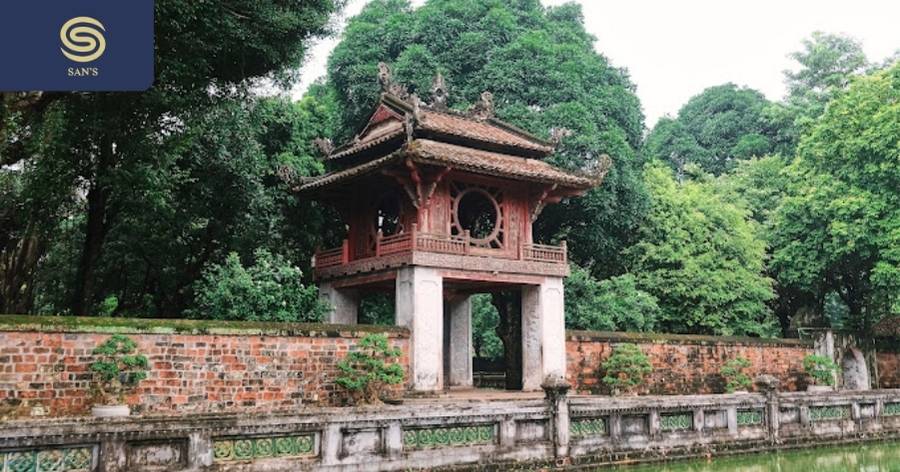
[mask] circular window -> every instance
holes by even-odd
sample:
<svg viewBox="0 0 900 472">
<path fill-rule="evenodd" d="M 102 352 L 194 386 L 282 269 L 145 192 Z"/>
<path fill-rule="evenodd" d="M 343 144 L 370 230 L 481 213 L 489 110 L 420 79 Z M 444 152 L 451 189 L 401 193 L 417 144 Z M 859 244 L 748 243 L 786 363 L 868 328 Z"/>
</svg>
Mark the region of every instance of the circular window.
<svg viewBox="0 0 900 472">
<path fill-rule="evenodd" d="M 491 195 L 479 188 L 470 188 L 463 192 L 456 201 L 456 213 L 458 223 L 462 230 L 468 230 L 472 239 L 485 240 L 494 238 L 499 230 L 499 221 L 500 213 L 498 205 Z"/>
</svg>

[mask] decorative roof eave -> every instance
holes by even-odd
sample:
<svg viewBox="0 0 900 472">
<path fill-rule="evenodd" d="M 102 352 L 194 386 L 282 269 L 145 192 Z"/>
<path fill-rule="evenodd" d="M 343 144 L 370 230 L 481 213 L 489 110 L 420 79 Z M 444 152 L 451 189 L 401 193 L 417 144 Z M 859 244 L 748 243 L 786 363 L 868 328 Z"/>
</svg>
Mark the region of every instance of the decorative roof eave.
<svg viewBox="0 0 900 472">
<path fill-rule="evenodd" d="M 401 149 L 394 152 L 380 158 L 346 169 L 329 173 L 317 178 L 303 182 L 301 185 L 293 188 L 293 191 L 300 193 L 305 193 L 325 188 L 334 184 L 338 184 L 356 178 L 373 173 L 388 165 L 400 160 L 404 153 Z"/>
<path fill-rule="evenodd" d="M 361 142 L 355 139 L 336 149 L 326 157 L 330 161 L 343 161 L 391 141 L 401 139 L 404 133 L 409 137 L 433 137 L 439 140 L 444 140 L 470 143 L 486 149 L 511 154 L 520 154 L 536 158 L 544 158 L 555 150 L 555 144 L 535 136 L 513 125 L 493 117 L 477 118 L 461 112 L 430 107 L 423 104 L 414 95 L 407 100 L 388 92 L 382 92 L 378 109 L 384 105 L 397 120 L 403 120 L 401 126 L 383 135 L 367 141 Z M 374 124 L 370 119 L 369 123 L 359 132 L 363 136 Z"/>
<path fill-rule="evenodd" d="M 451 167 L 456 170 L 552 186 L 554 195 L 564 197 L 579 195 L 600 184 L 609 168 L 607 159 L 598 171 L 591 176 L 583 176 L 570 173 L 542 161 L 487 151 L 467 148 L 450 144 L 421 139 L 416 139 L 392 153 L 380 158 L 349 168 L 333 172 L 312 180 L 306 181 L 293 189 L 299 193 L 307 193 L 346 183 L 363 176 L 371 174 L 406 159 L 421 164 L 445 167 Z"/>
</svg>

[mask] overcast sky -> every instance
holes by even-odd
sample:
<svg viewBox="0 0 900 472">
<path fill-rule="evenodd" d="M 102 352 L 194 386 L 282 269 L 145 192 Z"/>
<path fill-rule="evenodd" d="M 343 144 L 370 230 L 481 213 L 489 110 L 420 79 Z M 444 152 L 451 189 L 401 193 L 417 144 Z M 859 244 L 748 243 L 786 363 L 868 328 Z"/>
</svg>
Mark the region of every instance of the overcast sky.
<svg viewBox="0 0 900 472">
<path fill-rule="evenodd" d="M 674 115 L 689 98 L 709 86 L 731 82 L 757 89 L 773 100 L 781 99 L 785 92 L 782 71 L 793 66 L 787 54 L 801 48 L 801 40 L 817 30 L 848 34 L 861 41 L 870 60 L 879 62 L 900 47 L 900 0 L 762 0 L 748 1 L 708 0 L 635 0 L 617 1 L 581 0 L 588 31 L 597 38 L 596 48 L 616 66 L 626 68 L 637 86 L 637 93 L 642 103 L 649 127 L 666 114 Z M 340 38 L 332 38 L 316 43 L 303 69 L 302 80 L 292 94 L 297 98 L 314 79 L 325 74 L 326 57 Z M 367 0 L 350 0 L 344 16 L 351 16 L 359 12 Z M 561 4 L 564 0 L 542 0 L 545 5 Z M 423 1 L 412 0 L 419 6 Z"/>
</svg>

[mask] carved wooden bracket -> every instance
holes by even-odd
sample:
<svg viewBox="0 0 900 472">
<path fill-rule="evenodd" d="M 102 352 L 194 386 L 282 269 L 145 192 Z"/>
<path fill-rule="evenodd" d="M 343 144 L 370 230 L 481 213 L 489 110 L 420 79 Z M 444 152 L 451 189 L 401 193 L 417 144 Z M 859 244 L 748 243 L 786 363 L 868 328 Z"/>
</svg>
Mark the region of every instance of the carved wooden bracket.
<svg viewBox="0 0 900 472">
<path fill-rule="evenodd" d="M 531 222 L 534 223 L 548 203 L 555 203 L 559 201 L 554 202 L 548 201 L 551 199 L 550 194 L 556 190 L 558 186 L 557 184 L 553 184 L 544 188 L 544 189 L 540 195 L 535 201 L 531 213 Z"/>
<path fill-rule="evenodd" d="M 437 187 L 443 179 L 452 169 L 452 168 L 448 166 L 441 169 L 434 177 L 428 186 L 428 188 L 425 195 L 425 199 L 423 203 L 426 207 L 430 205 L 431 199 Z"/>
</svg>

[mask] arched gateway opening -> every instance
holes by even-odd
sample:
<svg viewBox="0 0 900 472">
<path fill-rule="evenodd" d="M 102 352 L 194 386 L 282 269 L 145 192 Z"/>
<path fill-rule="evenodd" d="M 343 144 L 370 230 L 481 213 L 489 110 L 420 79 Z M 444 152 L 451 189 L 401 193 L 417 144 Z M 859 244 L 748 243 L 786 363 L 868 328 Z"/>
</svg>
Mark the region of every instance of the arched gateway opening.
<svg viewBox="0 0 900 472">
<path fill-rule="evenodd" d="M 592 178 L 568 173 L 541 160 L 553 153 L 553 145 L 492 117 L 491 95 L 486 93 L 470 113 L 451 112 L 439 102 L 428 106 L 413 96 L 399 96 L 385 91 L 374 113 L 355 140 L 329 153 L 326 160 L 331 172 L 298 187 L 299 194 L 333 205 L 341 214 L 348 232 L 340 247 L 317 252 L 313 265 L 321 293 L 333 306 L 329 322 L 357 323 L 360 298 L 373 293 L 393 295 L 395 323 L 410 329 L 410 388 L 419 392 L 473 386 L 472 295 L 490 292 L 504 316 L 507 386 L 536 391 L 546 376 L 565 376 L 565 340 L 562 279 L 569 274 L 566 245 L 535 244 L 531 225 L 545 206 L 583 193 L 601 181 L 603 172 Z"/>
</svg>

